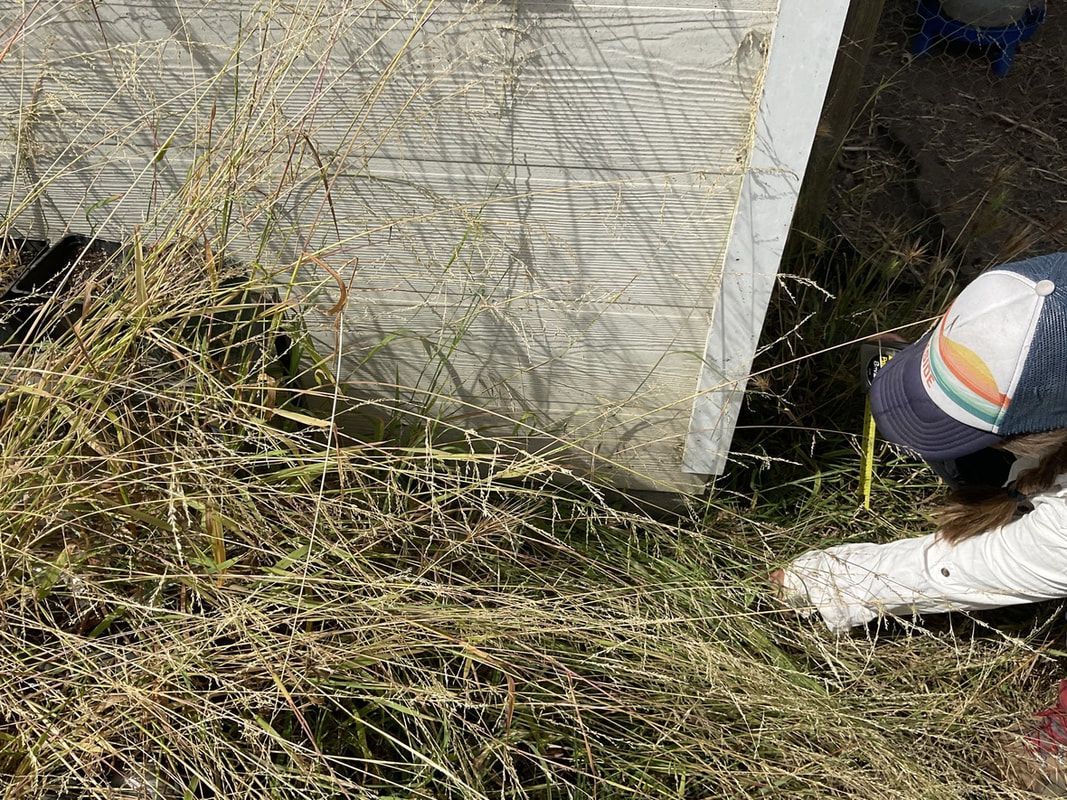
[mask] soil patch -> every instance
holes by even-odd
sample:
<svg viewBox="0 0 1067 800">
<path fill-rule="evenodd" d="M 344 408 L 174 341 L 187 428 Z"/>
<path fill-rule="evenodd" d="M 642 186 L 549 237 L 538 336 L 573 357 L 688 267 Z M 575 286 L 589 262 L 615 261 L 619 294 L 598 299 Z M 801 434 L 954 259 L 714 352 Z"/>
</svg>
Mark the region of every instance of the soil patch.
<svg viewBox="0 0 1067 800">
<path fill-rule="evenodd" d="M 928 265 L 950 263 L 964 279 L 992 264 L 1067 248 L 1067 20 L 1066 10 L 1055 4 L 1035 38 L 1021 48 L 1009 76 L 996 78 L 986 54 L 943 44 L 918 59 L 908 56 L 909 37 L 918 28 L 914 1 L 890 0 L 882 19 L 858 102 L 859 114 L 841 154 L 829 212 L 843 233 L 860 252 L 895 251 L 919 279 Z"/>
</svg>

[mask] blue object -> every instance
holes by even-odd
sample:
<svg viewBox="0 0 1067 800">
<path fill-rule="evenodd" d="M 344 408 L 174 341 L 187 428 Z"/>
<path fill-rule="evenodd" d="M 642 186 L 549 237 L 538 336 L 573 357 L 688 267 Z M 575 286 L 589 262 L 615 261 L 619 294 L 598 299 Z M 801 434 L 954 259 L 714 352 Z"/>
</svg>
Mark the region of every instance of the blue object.
<svg viewBox="0 0 1067 800">
<path fill-rule="evenodd" d="M 1030 39 L 1046 18 L 1045 3 L 1039 3 L 1030 7 L 1019 21 L 1010 25 L 994 27 L 976 27 L 945 16 L 942 12 L 940 0 L 919 0 L 918 13 L 922 20 L 921 31 L 912 39 L 911 50 L 915 56 L 923 55 L 938 41 L 961 41 L 971 45 L 990 48 L 995 54 L 992 71 L 1001 78 L 1009 73 L 1018 45 Z"/>
</svg>

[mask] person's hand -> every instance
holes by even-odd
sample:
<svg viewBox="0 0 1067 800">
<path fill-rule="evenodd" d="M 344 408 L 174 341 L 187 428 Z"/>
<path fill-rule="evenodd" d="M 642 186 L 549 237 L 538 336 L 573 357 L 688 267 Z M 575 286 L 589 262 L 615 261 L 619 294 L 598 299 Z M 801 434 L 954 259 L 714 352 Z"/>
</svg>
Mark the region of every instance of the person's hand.
<svg viewBox="0 0 1067 800">
<path fill-rule="evenodd" d="M 784 569 L 777 569 L 768 574 L 768 579 L 771 585 L 771 592 L 773 597 L 780 601 L 784 600 L 785 590 L 785 573 Z"/>
<path fill-rule="evenodd" d="M 772 597 L 778 602 L 795 610 L 802 616 L 809 616 L 811 611 L 800 611 L 804 607 L 809 605 L 810 600 L 806 592 L 795 587 L 790 587 L 786 580 L 786 571 L 783 567 L 770 572 L 767 576 Z"/>
</svg>

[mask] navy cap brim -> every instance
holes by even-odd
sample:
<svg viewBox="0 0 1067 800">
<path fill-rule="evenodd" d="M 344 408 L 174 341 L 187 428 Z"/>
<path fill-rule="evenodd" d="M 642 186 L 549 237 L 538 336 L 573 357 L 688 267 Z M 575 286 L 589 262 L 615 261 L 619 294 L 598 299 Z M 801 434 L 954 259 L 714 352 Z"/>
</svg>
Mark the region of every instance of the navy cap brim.
<svg viewBox="0 0 1067 800">
<path fill-rule="evenodd" d="M 899 352 L 879 370 L 871 386 L 871 407 L 879 434 L 888 441 L 913 451 L 928 461 L 943 461 L 959 458 L 1004 441 L 1002 437 L 958 421 L 941 410 L 930 398 L 923 387 L 921 375 L 921 364 L 923 352 L 931 334 L 927 334 L 919 341 Z"/>
</svg>

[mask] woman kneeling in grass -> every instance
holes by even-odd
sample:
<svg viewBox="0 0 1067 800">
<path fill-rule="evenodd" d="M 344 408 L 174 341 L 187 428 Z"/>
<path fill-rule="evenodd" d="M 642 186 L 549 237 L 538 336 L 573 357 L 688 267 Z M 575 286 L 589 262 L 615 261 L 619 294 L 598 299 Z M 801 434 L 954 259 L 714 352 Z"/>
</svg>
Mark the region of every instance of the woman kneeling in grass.
<svg viewBox="0 0 1067 800">
<path fill-rule="evenodd" d="M 985 609 L 1067 596 L 1067 252 L 1009 264 L 984 272 L 966 287 L 930 333 L 897 355 L 877 374 L 871 389 L 872 410 L 883 437 L 942 467 L 956 463 L 996 463 L 985 456 L 992 447 L 1016 457 L 1003 486 L 991 468 L 986 476 L 968 475 L 935 518 L 940 530 L 930 535 L 882 544 L 846 544 L 805 553 L 771 577 L 790 604 L 815 606 L 827 626 L 838 633 L 883 616 Z M 1042 721 L 1021 741 L 1018 774 L 1029 786 L 1067 785 L 1067 683 L 1063 681 L 1057 705 L 1041 713 Z"/>
</svg>

